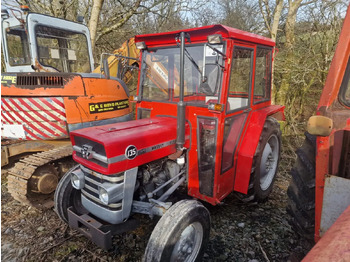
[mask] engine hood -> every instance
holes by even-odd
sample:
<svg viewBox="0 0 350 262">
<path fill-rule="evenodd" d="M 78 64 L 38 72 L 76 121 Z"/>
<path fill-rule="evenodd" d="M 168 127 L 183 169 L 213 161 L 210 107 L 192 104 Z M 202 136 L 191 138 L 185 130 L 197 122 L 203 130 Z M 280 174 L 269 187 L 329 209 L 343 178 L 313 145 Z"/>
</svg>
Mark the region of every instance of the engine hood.
<svg viewBox="0 0 350 262">
<path fill-rule="evenodd" d="M 87 128 L 71 132 L 71 138 L 73 145 L 74 152 L 73 154 L 74 160 L 91 169 L 106 175 L 115 174 L 144 164 L 166 156 L 175 153 L 177 122 L 176 118 L 166 117 L 157 117 L 155 118 L 136 120 L 102 126 Z"/>
</svg>

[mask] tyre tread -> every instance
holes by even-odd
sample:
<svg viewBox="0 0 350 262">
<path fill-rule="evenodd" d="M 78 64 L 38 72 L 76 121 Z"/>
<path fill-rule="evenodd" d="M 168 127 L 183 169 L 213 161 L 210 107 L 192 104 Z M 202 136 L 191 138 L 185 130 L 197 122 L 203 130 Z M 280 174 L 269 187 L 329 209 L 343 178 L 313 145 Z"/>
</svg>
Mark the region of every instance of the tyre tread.
<svg viewBox="0 0 350 262">
<path fill-rule="evenodd" d="M 209 229 L 210 227 L 210 220 L 209 211 L 201 204 L 195 200 L 181 200 L 173 205 L 163 216 L 159 221 L 152 233 L 143 258 L 143 261 L 147 262 L 151 261 L 154 262 L 159 261 L 157 262 L 164 261 L 162 257 L 163 253 L 162 251 L 166 248 L 166 244 L 168 240 L 171 235 L 173 230 L 184 218 L 186 214 L 191 214 L 189 213 L 197 208 L 202 209 L 203 214 L 208 216 L 209 220 Z M 203 242 L 207 241 L 206 240 L 203 235 Z M 206 244 L 204 242 L 203 248 L 205 248 Z M 209 238 L 209 232 L 203 232 L 208 234 Z M 199 256 L 197 260 L 201 258 Z"/>
<path fill-rule="evenodd" d="M 287 192 L 288 197 L 287 212 L 291 217 L 289 223 L 296 232 L 306 239 L 313 241 L 314 234 L 315 214 L 315 165 L 316 143 L 316 137 L 306 132 L 305 135 L 305 139 L 303 145 L 296 151 L 297 155 L 297 160 L 290 173 L 292 178 L 289 186 Z"/>
</svg>

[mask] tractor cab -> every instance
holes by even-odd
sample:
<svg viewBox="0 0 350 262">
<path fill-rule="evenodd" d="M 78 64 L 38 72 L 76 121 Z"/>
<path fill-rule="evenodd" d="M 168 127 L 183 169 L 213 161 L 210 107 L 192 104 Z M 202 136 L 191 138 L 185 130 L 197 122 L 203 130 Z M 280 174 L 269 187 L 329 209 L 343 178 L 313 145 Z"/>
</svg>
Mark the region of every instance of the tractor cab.
<svg viewBox="0 0 350 262">
<path fill-rule="evenodd" d="M 1 15 L 2 41 L 3 51 L 6 68 L 6 72 L 43 72 L 90 73 L 93 68 L 93 58 L 89 32 L 85 25 L 45 15 L 34 13 L 30 13 L 27 7 L 20 9 L 8 8 L 2 9 Z"/>
<path fill-rule="evenodd" d="M 235 188 L 238 192 L 247 193 L 250 171 L 243 167 L 252 164 L 252 157 L 255 151 L 266 117 L 270 114 L 281 118 L 282 106 L 271 106 L 271 75 L 274 46 L 274 42 L 269 39 L 261 37 L 221 25 L 216 25 L 193 30 L 185 30 L 184 43 L 184 60 L 182 66 L 180 56 L 180 31 L 162 34 L 136 36 L 136 44 L 142 51 L 141 69 L 137 100 L 137 115 L 138 119 L 161 116 L 179 117 L 179 103 L 182 99 L 185 108 L 184 118 L 188 128 L 186 140 L 188 158 L 189 194 L 216 204 Z M 181 96 L 181 65 L 184 71 L 183 100 Z"/>
</svg>

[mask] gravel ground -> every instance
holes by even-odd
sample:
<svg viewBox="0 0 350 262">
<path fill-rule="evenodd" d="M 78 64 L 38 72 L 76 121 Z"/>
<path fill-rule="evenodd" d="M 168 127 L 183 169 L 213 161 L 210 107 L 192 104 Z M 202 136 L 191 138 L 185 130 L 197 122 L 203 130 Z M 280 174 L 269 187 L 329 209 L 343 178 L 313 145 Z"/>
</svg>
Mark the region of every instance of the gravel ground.
<svg viewBox="0 0 350 262">
<path fill-rule="evenodd" d="M 288 171 L 294 158 L 293 150 L 294 146 L 285 146 L 279 173 L 272 194 L 266 203 L 255 205 L 242 204 L 231 194 L 220 206 L 207 206 L 211 214 L 212 225 L 209 244 L 202 261 L 246 261 L 250 262 L 267 261 L 299 261 L 310 247 L 308 243 L 302 241 L 288 224 L 288 216 L 285 210 L 287 199 L 286 192 L 290 178 Z M 143 223 L 137 230 L 116 236 L 114 240 L 114 250 L 107 252 L 99 248 L 75 231 L 70 229 L 60 220 L 52 209 L 46 210 L 40 210 L 22 205 L 11 198 L 6 189 L 6 170 L 2 170 L 1 187 L 1 261 L 122 261 L 140 261 L 146 246 L 147 241 L 156 222 L 140 215 L 138 217 Z"/>
</svg>

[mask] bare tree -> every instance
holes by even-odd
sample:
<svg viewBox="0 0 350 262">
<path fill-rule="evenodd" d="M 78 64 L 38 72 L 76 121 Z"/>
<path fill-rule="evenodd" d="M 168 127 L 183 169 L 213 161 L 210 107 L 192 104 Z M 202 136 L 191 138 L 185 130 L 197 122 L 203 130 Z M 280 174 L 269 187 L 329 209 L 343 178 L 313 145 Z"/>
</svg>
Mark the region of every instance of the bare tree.
<svg viewBox="0 0 350 262">
<path fill-rule="evenodd" d="M 294 55 L 293 50 L 295 42 L 295 28 L 297 13 L 300 7 L 316 2 L 317 0 L 306 1 L 304 0 L 288 0 L 288 11 L 285 26 L 285 41 L 284 45 L 285 51 L 285 62 L 283 66 L 284 70 L 281 85 L 276 96 L 276 101 L 280 104 L 285 105 L 287 100 L 287 94 L 290 86 L 291 72 L 291 66 L 293 63 Z"/>
<path fill-rule="evenodd" d="M 272 40 L 276 41 L 278 29 L 280 24 L 280 20 L 283 8 L 284 0 L 275 0 L 275 5 L 271 4 L 269 0 L 259 0 L 259 5 L 260 11 L 263 17 L 264 23 L 267 30 L 268 30 L 269 36 Z M 271 77 L 272 87 L 271 93 L 272 97 L 272 101 L 274 104 L 275 100 L 275 93 L 274 74 L 274 70 L 275 64 L 273 64 L 272 75 Z"/>
<path fill-rule="evenodd" d="M 266 29 L 268 30 L 270 38 L 275 41 L 276 41 L 277 33 L 280 22 L 280 19 L 282 12 L 284 0 L 275 0 L 275 4 L 271 6 L 269 2 L 269 0 L 259 0 L 259 5 L 260 11 L 263 17 Z"/>
<path fill-rule="evenodd" d="M 258 5 L 256 1 L 236 0 L 220 0 L 219 5 L 222 10 L 222 15 L 223 17 L 220 23 L 239 29 L 246 31 L 257 33 L 262 33 L 262 23 L 260 17 Z"/>
<path fill-rule="evenodd" d="M 91 41 L 92 47 L 94 51 L 94 49 L 96 40 L 97 30 L 98 24 L 102 6 L 104 2 L 104 0 L 93 0 L 93 4 L 91 12 L 91 14 L 89 22 L 89 26 Z"/>
<path fill-rule="evenodd" d="M 285 103 L 286 107 L 285 113 L 289 127 L 293 127 L 296 122 L 306 120 L 314 111 L 326 78 L 328 70 L 337 42 L 342 22 L 343 12 L 346 8 L 348 3 L 344 4 L 342 0 L 328 1 L 303 2 L 308 5 L 301 5 L 299 9 L 299 14 L 296 18 L 292 32 L 295 38 L 287 39 L 283 39 L 281 51 L 276 61 L 276 87 L 279 87 L 277 94 L 279 103 Z"/>
<path fill-rule="evenodd" d="M 71 0 L 67 1 L 57 0 L 15 0 L 19 5 L 28 5 L 31 11 L 54 16 L 60 18 L 69 20 L 76 21 L 80 6 L 80 0 Z M 9 2 L 13 4 L 15 1 L 3 1 L 5 2 Z"/>
</svg>

